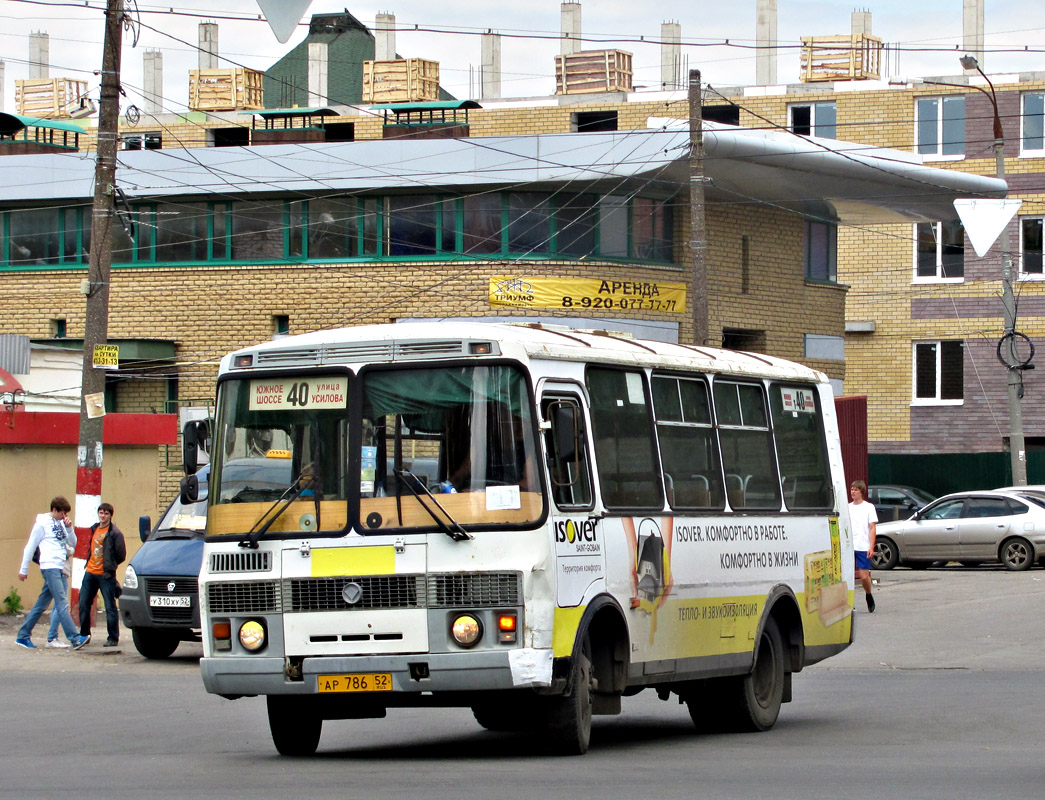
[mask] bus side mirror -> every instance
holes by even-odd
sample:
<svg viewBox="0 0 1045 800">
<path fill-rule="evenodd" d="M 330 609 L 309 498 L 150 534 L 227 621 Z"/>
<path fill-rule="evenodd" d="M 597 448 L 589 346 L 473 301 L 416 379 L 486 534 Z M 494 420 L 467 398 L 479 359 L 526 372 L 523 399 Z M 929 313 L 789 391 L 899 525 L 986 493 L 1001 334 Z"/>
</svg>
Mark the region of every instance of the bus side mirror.
<svg viewBox="0 0 1045 800">
<path fill-rule="evenodd" d="M 195 420 L 186 423 L 183 430 L 183 462 L 184 470 L 187 475 L 192 475 L 199 469 L 199 453 L 201 449 L 209 453 L 210 425 L 208 420 Z"/>
<path fill-rule="evenodd" d="M 139 532 L 140 538 L 143 543 L 146 542 L 151 531 L 152 527 L 150 516 L 146 515 L 139 516 Z"/>
<path fill-rule="evenodd" d="M 193 474 L 182 478 L 180 486 L 180 500 L 183 505 L 189 505 L 199 500 L 199 480 L 197 475 Z"/>
</svg>

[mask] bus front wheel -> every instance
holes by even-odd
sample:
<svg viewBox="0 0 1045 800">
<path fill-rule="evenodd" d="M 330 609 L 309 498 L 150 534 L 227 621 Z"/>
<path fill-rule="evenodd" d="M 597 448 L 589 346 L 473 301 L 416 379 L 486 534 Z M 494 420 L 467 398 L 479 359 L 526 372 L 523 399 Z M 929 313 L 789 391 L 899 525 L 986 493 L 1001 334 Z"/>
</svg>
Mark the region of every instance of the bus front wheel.
<svg viewBox="0 0 1045 800">
<path fill-rule="evenodd" d="M 322 719 L 304 698 L 284 695 L 270 695 L 266 698 L 270 731 L 273 742 L 278 752 L 285 756 L 310 756 L 316 752 L 322 731 Z"/>
<path fill-rule="evenodd" d="M 585 635 L 578 647 L 572 670 L 571 691 L 568 696 L 556 698 L 550 714 L 549 722 L 550 744 L 555 753 L 562 755 L 583 755 L 589 748 L 593 709 L 594 678 L 592 664 L 592 651 L 589 637 Z"/>
</svg>

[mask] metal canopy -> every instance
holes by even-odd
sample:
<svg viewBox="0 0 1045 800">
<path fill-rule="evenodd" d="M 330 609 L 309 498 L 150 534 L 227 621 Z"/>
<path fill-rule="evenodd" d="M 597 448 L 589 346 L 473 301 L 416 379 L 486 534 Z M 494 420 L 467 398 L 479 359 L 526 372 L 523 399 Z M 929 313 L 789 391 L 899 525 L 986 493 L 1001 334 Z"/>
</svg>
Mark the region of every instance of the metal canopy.
<svg viewBox="0 0 1045 800">
<path fill-rule="evenodd" d="M 524 186 L 529 191 L 565 186 L 587 191 L 641 191 L 669 195 L 689 186 L 689 134 L 682 130 L 638 130 L 607 133 L 571 133 L 525 136 L 448 139 L 396 139 L 171 150 L 120 151 L 117 176 L 128 199 L 222 196 L 300 193 L 458 191 Z M 1007 189 L 1004 180 L 926 166 L 916 154 L 790 134 L 705 123 L 705 169 L 708 203 L 769 205 L 851 224 L 955 219 L 953 199 L 965 197 L 1003 197 Z M 93 196 L 93 163 L 78 153 L 8 156 L 9 169 L 0 174 L 0 196 L 8 206 Z"/>
</svg>

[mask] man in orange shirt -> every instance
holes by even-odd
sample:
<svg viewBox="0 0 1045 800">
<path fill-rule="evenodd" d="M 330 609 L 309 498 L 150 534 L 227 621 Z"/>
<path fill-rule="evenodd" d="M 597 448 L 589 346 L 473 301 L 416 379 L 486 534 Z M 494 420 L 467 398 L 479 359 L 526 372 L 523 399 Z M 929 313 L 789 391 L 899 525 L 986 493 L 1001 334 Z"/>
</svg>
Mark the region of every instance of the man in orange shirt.
<svg viewBox="0 0 1045 800">
<path fill-rule="evenodd" d="M 118 586 L 116 579 L 116 568 L 126 557 L 126 547 L 123 533 L 112 523 L 113 505 L 102 502 L 98 508 L 98 522 L 91 526 L 90 550 L 79 596 L 80 633 L 89 639 L 91 634 L 90 623 L 91 606 L 99 590 L 104 598 L 108 638 L 103 646 L 116 647 L 119 640 L 119 620 L 116 602 Z"/>
</svg>

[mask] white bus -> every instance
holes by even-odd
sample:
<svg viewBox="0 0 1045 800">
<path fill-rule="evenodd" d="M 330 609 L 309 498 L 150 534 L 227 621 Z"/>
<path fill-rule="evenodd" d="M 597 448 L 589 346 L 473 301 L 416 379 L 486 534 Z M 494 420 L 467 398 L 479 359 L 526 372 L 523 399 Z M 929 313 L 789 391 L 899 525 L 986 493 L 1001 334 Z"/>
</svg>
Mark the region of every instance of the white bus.
<svg viewBox="0 0 1045 800">
<path fill-rule="evenodd" d="M 792 674 L 847 647 L 852 639 L 853 559 L 840 447 L 831 389 L 823 373 L 763 355 L 634 339 L 623 334 L 529 325 L 430 322 L 348 328 L 284 338 L 234 352 L 221 361 L 213 434 L 206 545 L 200 577 L 204 655 L 200 664 L 206 689 L 226 698 L 265 695 L 273 743 L 281 754 L 306 755 L 316 751 L 324 720 L 383 717 L 389 707 L 470 706 L 479 725 L 496 730 L 538 730 L 555 753 L 580 754 L 588 749 L 593 715 L 620 714 L 623 697 L 648 689 L 685 701 L 695 724 L 706 729 L 768 730 L 792 694 Z M 261 454 L 290 461 L 287 487 L 224 486 L 224 465 Z M 190 435 L 185 463 L 195 460 Z"/>
</svg>

